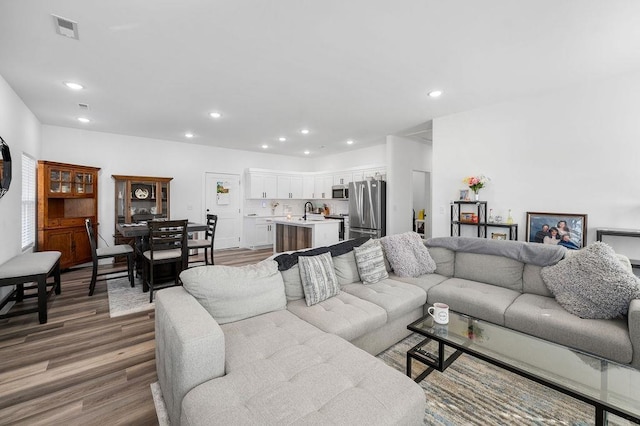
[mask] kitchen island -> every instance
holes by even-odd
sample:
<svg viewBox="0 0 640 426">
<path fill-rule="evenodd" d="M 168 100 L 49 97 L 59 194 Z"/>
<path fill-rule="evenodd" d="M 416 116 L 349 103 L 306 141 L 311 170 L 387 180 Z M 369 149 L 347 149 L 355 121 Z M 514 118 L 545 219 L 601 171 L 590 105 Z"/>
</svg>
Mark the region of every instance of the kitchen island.
<svg viewBox="0 0 640 426">
<path fill-rule="evenodd" d="M 315 220 L 287 219 L 275 219 L 271 221 L 277 226 L 275 227 L 274 253 L 326 246 L 338 243 L 339 239 L 339 232 L 340 220 L 333 219 Z"/>
</svg>

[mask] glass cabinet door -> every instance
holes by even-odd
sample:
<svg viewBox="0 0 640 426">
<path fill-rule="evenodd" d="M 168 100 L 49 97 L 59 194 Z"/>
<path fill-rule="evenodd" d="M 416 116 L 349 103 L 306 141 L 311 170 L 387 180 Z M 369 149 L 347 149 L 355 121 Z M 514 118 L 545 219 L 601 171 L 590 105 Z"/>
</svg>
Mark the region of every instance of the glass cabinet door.
<svg viewBox="0 0 640 426">
<path fill-rule="evenodd" d="M 75 183 L 74 189 L 75 193 L 79 195 L 86 194 L 94 194 L 94 186 L 93 175 L 92 173 L 76 172 L 75 174 L 74 185 Z"/>
<path fill-rule="evenodd" d="M 51 168 L 49 175 L 49 189 L 50 193 L 63 195 L 66 194 L 71 194 L 72 190 L 71 179 L 72 172 L 68 170 L 59 169 L 55 169 Z"/>
</svg>

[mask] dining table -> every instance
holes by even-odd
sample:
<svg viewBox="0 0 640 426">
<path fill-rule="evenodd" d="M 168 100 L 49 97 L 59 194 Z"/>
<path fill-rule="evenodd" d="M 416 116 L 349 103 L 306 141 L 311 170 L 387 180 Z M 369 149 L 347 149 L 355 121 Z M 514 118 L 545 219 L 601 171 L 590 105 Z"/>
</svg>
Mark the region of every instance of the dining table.
<svg viewBox="0 0 640 426">
<path fill-rule="evenodd" d="M 141 270 L 139 258 L 146 249 L 147 244 L 146 239 L 149 235 L 149 228 L 146 223 L 143 222 L 139 223 L 120 223 L 116 224 L 116 229 L 124 238 L 134 238 L 134 250 L 136 254 L 134 257 L 136 265 L 135 269 L 138 273 Z M 187 222 L 187 232 L 190 233 L 203 232 L 207 230 L 207 225 L 193 222 Z M 145 281 L 143 287 L 143 291 L 149 291 Z"/>
</svg>

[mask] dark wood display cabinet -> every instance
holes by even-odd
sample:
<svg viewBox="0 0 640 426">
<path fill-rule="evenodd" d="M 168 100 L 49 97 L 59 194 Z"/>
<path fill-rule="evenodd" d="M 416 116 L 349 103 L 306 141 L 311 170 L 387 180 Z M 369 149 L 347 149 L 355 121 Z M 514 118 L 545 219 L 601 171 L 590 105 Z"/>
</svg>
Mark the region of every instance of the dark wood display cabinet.
<svg viewBox="0 0 640 426">
<path fill-rule="evenodd" d="M 123 175 L 111 175 L 115 182 L 115 224 L 125 224 L 145 222 L 149 220 L 161 218 L 170 219 L 170 182 L 173 178 L 167 177 L 129 176 Z M 132 239 L 123 237 L 116 228 L 115 235 L 116 244 L 133 244 Z"/>
<path fill-rule="evenodd" d="M 85 227 L 85 218 L 91 219 L 97 234 L 98 214 L 98 172 L 101 168 L 45 161 L 38 161 L 37 178 L 37 251 L 58 251 L 62 253 L 60 264 L 61 269 L 65 269 L 75 265 L 92 261 L 91 249 Z"/>
</svg>

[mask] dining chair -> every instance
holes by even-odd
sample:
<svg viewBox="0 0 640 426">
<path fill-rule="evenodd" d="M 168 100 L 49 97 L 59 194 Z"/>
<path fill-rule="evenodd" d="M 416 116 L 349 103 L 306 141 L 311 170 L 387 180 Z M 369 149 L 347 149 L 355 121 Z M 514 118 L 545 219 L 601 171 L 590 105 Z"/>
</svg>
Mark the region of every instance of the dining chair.
<svg viewBox="0 0 640 426">
<path fill-rule="evenodd" d="M 186 218 L 185 220 L 158 220 L 148 221 L 147 225 L 149 229 L 149 249 L 143 252 L 144 264 L 144 275 L 145 286 L 148 286 L 150 295 L 150 302 L 153 302 L 153 292 L 159 289 L 175 285 L 179 285 L 179 275 L 182 270 L 188 267 L 187 223 L 187 222 Z M 174 264 L 175 272 L 174 283 L 170 284 L 160 284 L 156 282 L 155 266 L 161 264 Z"/>
<path fill-rule="evenodd" d="M 125 271 L 104 271 L 99 273 L 99 268 L 98 263 L 100 259 L 113 258 L 121 256 L 126 256 L 127 262 L 127 273 L 131 287 L 134 287 L 134 278 L 133 274 L 134 264 L 134 250 L 129 244 L 121 244 L 108 247 L 98 248 L 96 237 L 94 231 L 94 227 L 90 219 L 86 218 L 85 221 L 85 225 L 89 240 L 92 254 L 92 274 L 89 292 L 89 296 L 92 296 L 94 292 L 97 278 L 98 275 L 102 276 L 104 275 L 122 272 Z"/>
<path fill-rule="evenodd" d="M 207 214 L 207 219 L 206 224 L 207 228 L 205 232 L 205 239 L 194 239 L 188 240 L 188 248 L 191 250 L 204 248 L 204 257 L 205 265 L 214 265 L 214 242 L 216 227 L 218 219 L 218 216 L 213 214 Z M 196 263 L 198 260 L 194 260 Z"/>
</svg>

